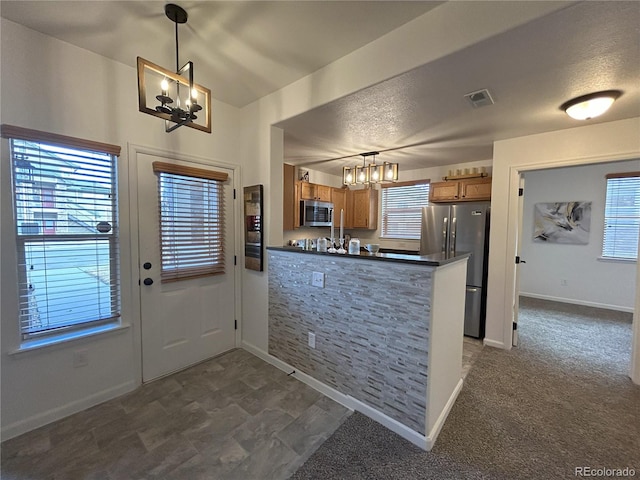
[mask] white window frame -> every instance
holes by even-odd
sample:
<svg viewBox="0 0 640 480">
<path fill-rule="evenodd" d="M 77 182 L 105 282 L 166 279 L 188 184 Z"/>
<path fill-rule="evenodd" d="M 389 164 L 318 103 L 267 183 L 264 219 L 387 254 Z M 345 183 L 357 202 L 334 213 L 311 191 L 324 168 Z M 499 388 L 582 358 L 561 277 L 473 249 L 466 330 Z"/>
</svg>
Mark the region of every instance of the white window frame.
<svg viewBox="0 0 640 480">
<path fill-rule="evenodd" d="M 602 252 L 602 260 L 637 262 L 638 228 L 631 225 L 618 226 L 621 221 L 631 222 L 633 224 L 640 224 L 640 172 L 606 174 L 606 190 L 604 220 Z M 634 202 L 624 206 L 623 202 Z"/>
<path fill-rule="evenodd" d="M 121 147 L 8 125 L 2 125 L 2 137 L 9 139 L 10 150 L 14 209 L 14 223 L 17 253 L 18 293 L 18 329 L 21 350 L 27 350 L 109 330 L 120 327 L 120 309 L 121 305 L 117 189 L 117 160 Z M 92 303 L 90 308 L 99 313 L 70 315 L 68 322 L 58 320 L 37 325 L 38 315 L 33 316 L 30 309 L 38 307 L 29 292 L 29 280 L 27 256 L 31 246 L 44 252 L 51 248 L 67 246 L 72 249 L 85 243 L 89 244 L 97 250 L 90 256 L 95 258 L 95 277 L 101 277 L 105 276 L 99 267 L 104 264 L 105 255 L 99 258 L 98 251 L 99 245 L 106 245 L 106 258 L 108 269 L 106 290 L 109 296 L 107 308 L 98 308 Z M 99 154 L 101 159 L 95 168 L 109 168 L 96 176 L 87 171 L 75 181 L 72 173 L 65 181 L 71 185 L 84 184 L 94 181 L 103 191 L 105 183 L 100 178 L 108 178 L 109 192 L 107 204 L 102 201 L 102 210 L 109 218 L 110 231 L 81 232 L 68 231 L 69 226 L 65 222 L 69 206 L 76 205 L 76 193 L 64 194 L 58 199 L 64 207 L 45 204 L 54 201 L 56 193 L 47 191 L 47 200 L 41 200 L 41 218 L 34 216 L 35 223 L 42 223 L 42 227 L 25 232 L 18 223 L 26 214 L 18 209 L 18 197 L 24 207 L 34 192 L 19 193 L 16 187 L 22 166 L 17 164 L 17 151 L 27 152 L 35 146 L 33 162 L 41 162 L 40 157 L 51 170 L 64 155 L 76 153 L 89 160 L 68 158 L 63 161 L 72 166 L 75 160 L 80 165 L 89 165 L 93 154 Z M 48 221 L 46 232 L 44 219 L 52 218 L 45 210 L 57 211 L 56 216 L 61 225 Z M 94 206 L 98 198 L 82 192 L 78 198 L 85 203 L 87 196 L 97 199 L 88 201 Z M 39 280 L 47 277 L 46 263 Z M 65 303 L 71 294 L 64 293 L 61 297 Z M 50 274 L 53 282 L 61 277 Z M 76 268 L 72 259 L 69 264 L 71 269 Z M 81 266 L 86 267 L 86 256 Z M 73 305 L 82 305 L 82 301 L 73 303 Z M 87 222 L 96 216 L 89 215 Z M 52 285 L 47 279 L 46 285 Z M 104 216 L 98 212 L 97 217 Z"/>
<path fill-rule="evenodd" d="M 380 238 L 404 240 L 420 240 L 420 231 L 422 208 L 428 205 L 430 181 L 429 179 L 394 183 L 381 185 L 381 227 Z M 424 189 L 424 197 L 422 202 L 418 198 L 414 198 L 412 204 L 405 208 L 396 207 L 396 213 L 387 210 L 395 207 L 388 205 L 395 200 L 386 196 L 390 194 L 403 194 L 403 189 L 410 195 L 415 196 L 419 195 L 419 190 Z M 398 215 L 406 215 L 406 219 L 410 226 L 408 230 L 413 231 L 413 234 L 401 234 L 400 229 Z"/>
</svg>

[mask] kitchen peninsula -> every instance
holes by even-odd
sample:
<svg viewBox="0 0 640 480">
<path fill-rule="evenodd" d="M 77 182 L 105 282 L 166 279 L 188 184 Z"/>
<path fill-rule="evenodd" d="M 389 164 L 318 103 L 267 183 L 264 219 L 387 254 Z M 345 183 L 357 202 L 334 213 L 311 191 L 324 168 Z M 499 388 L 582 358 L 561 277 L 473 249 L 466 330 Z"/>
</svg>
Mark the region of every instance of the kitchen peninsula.
<svg viewBox="0 0 640 480">
<path fill-rule="evenodd" d="M 426 450 L 430 450 L 462 385 L 461 372 L 467 253 L 448 258 L 441 255 L 420 256 L 385 253 L 352 255 L 320 253 L 288 247 L 268 247 L 269 295 L 269 353 L 338 393 L 347 405 L 366 414 Z"/>
</svg>

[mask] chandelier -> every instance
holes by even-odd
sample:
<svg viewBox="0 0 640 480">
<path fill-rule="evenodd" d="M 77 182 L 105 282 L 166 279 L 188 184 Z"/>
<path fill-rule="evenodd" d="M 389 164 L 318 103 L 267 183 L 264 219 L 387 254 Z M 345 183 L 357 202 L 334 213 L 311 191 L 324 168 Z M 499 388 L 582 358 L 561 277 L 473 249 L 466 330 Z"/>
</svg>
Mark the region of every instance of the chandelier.
<svg viewBox="0 0 640 480">
<path fill-rule="evenodd" d="M 140 57 L 137 60 L 139 111 L 164 119 L 166 132 L 170 132 L 183 125 L 203 131 L 211 134 L 211 123 L 210 90 L 194 83 L 194 69 L 193 62 L 189 61 L 180 68 L 179 57 L 178 25 L 186 23 L 188 16 L 185 10 L 176 4 L 166 4 L 165 9 L 165 14 L 175 25 L 175 41 L 176 69 L 175 73 Z"/>
<path fill-rule="evenodd" d="M 393 163 L 385 162 L 381 164 L 376 164 L 376 155 L 379 155 L 379 152 L 368 152 L 359 154 L 363 157 L 363 164 L 350 167 L 343 167 L 343 184 L 347 185 L 366 184 L 371 184 L 387 182 L 396 182 L 398 179 L 398 163 Z M 366 163 L 368 157 L 373 157 L 371 162 L 368 166 Z"/>
</svg>

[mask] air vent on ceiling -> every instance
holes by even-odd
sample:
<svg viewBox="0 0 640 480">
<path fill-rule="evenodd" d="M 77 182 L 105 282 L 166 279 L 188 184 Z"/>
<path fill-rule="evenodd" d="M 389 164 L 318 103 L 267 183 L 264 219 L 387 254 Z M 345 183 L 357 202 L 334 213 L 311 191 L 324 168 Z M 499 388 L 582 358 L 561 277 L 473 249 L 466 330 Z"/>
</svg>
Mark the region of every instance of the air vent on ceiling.
<svg viewBox="0 0 640 480">
<path fill-rule="evenodd" d="M 483 89 L 478 91 L 472 92 L 464 95 L 469 101 L 474 108 L 477 108 L 485 106 L 495 104 L 488 90 L 487 89 Z"/>
</svg>

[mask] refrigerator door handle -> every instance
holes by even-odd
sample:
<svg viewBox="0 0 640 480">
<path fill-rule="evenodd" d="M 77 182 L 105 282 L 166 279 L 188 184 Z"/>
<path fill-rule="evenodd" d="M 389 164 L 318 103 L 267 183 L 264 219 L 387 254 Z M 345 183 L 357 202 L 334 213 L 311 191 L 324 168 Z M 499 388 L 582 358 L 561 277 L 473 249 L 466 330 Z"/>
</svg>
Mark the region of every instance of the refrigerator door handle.
<svg viewBox="0 0 640 480">
<path fill-rule="evenodd" d="M 446 216 L 443 220 L 442 239 L 442 253 L 446 254 L 447 250 L 447 237 L 448 223 L 448 219 Z"/>
<path fill-rule="evenodd" d="M 456 247 L 456 217 L 452 217 L 451 228 L 450 250 L 451 257 L 455 255 Z"/>
</svg>

